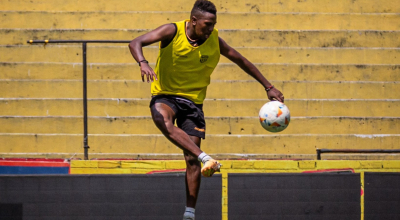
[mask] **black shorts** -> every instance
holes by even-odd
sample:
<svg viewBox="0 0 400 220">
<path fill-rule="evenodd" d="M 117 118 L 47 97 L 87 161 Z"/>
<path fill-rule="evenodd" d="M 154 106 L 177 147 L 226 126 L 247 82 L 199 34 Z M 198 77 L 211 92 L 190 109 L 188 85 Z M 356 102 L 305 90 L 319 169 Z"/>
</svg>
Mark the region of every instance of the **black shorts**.
<svg viewBox="0 0 400 220">
<path fill-rule="evenodd" d="M 189 135 L 199 137 L 205 140 L 205 123 L 204 114 L 202 109 L 203 105 L 201 104 L 196 104 L 192 101 L 188 99 L 179 96 L 167 95 L 157 95 L 152 97 L 150 104 L 150 108 L 156 103 L 162 103 L 167 105 L 175 112 L 176 118 L 176 125 Z"/>
</svg>

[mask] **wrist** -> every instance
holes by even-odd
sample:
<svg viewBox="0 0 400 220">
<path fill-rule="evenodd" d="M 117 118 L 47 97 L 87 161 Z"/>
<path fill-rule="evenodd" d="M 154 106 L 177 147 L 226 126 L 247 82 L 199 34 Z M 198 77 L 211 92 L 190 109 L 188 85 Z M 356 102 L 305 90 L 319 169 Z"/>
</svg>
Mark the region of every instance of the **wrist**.
<svg viewBox="0 0 400 220">
<path fill-rule="evenodd" d="M 137 62 L 140 67 L 142 62 L 143 63 L 144 63 L 148 64 L 149 62 L 148 61 L 144 59 L 145 60 L 142 60 L 138 62 Z"/>
<path fill-rule="evenodd" d="M 274 86 L 272 85 L 268 86 L 265 88 L 266 93 L 267 92 L 271 91 L 270 90 L 274 88 Z"/>
</svg>

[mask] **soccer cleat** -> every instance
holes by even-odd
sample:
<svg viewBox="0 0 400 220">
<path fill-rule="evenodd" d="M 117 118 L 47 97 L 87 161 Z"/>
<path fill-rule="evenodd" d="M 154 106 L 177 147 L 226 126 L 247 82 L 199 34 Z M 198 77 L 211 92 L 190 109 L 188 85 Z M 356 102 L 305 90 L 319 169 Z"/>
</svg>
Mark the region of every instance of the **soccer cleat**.
<svg viewBox="0 0 400 220">
<path fill-rule="evenodd" d="M 204 164 L 201 170 L 202 175 L 205 177 L 211 177 L 215 172 L 219 172 L 222 165 L 217 161 L 213 159 L 210 159 Z"/>
<path fill-rule="evenodd" d="M 183 220 L 195 220 L 195 216 L 193 212 L 186 211 L 183 216 Z"/>
<path fill-rule="evenodd" d="M 183 220 L 195 220 L 195 217 L 193 216 L 194 217 L 190 216 L 185 216 L 184 215 Z"/>
</svg>

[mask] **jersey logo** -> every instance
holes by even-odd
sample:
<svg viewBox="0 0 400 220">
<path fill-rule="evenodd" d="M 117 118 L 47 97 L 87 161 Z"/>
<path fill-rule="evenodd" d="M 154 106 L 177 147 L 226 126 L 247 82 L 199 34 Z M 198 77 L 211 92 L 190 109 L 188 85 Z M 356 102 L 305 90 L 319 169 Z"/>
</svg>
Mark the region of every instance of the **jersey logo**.
<svg viewBox="0 0 400 220">
<path fill-rule="evenodd" d="M 208 55 L 201 55 L 200 59 L 200 63 L 203 63 L 207 61 L 209 57 Z"/>
</svg>

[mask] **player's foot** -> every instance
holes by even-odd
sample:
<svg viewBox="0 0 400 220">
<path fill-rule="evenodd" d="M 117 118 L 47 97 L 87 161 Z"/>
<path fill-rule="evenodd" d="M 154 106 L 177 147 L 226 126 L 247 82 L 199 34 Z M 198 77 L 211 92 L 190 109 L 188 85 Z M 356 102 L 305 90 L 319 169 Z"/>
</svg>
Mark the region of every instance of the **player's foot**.
<svg viewBox="0 0 400 220">
<path fill-rule="evenodd" d="M 192 210 L 186 210 L 183 216 L 183 220 L 195 220 L 195 216 L 194 209 L 190 209 Z"/>
<path fill-rule="evenodd" d="M 204 164 L 201 170 L 202 175 L 205 177 L 211 177 L 215 172 L 219 172 L 222 165 L 217 161 L 213 159 L 210 159 Z"/>
<path fill-rule="evenodd" d="M 195 217 L 193 216 L 185 216 L 184 215 L 183 220 L 195 220 Z"/>
</svg>

